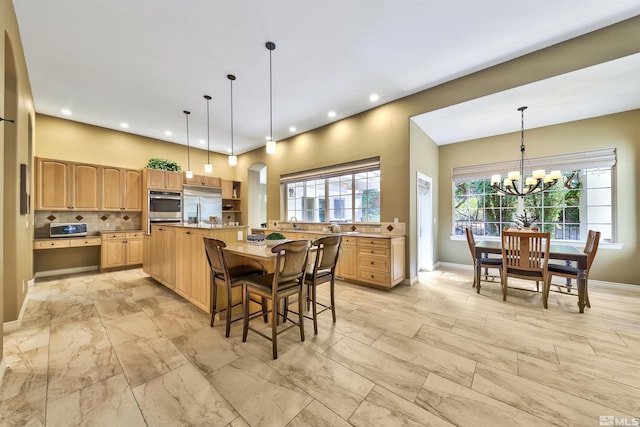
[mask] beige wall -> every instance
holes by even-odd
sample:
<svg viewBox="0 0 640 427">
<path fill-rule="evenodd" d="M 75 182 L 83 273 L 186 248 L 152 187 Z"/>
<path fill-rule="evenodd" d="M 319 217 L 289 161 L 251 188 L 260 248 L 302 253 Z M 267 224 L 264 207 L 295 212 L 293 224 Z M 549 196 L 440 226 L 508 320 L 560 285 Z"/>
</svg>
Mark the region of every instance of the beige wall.
<svg viewBox="0 0 640 427">
<path fill-rule="evenodd" d="M 0 152 L 0 186 L 3 202 L 0 208 L 0 238 L 2 242 L 0 250 L 0 316 L 5 323 L 17 320 L 20 310 L 25 302 L 26 292 L 23 287 L 33 276 L 33 264 L 32 259 L 33 213 L 20 216 L 19 207 L 20 164 L 31 165 L 34 110 L 30 84 L 13 4 L 10 0 L 0 0 L 0 116 L 17 120 L 14 124 L 6 122 L 0 123 L 0 140 L 3 148 Z M 0 328 L 0 357 L 2 357 L 2 344 L 3 332 Z"/>
<path fill-rule="evenodd" d="M 635 284 L 640 284 L 640 235 L 637 212 L 640 207 L 640 180 L 638 168 L 640 161 L 640 109 L 627 112 L 536 129 L 527 130 L 524 137 L 529 158 L 615 147 L 617 162 L 614 168 L 614 178 L 616 185 L 614 208 L 617 227 L 617 239 L 623 249 L 608 249 L 605 245 L 600 248 L 590 276 L 594 279 Z M 452 233 L 452 204 L 451 177 L 452 167 L 515 160 L 519 154 L 520 132 L 440 147 L 440 183 L 449 186 L 449 191 L 440 191 L 440 261 L 466 264 L 470 263 L 465 241 L 453 241 L 448 238 Z"/>
</svg>

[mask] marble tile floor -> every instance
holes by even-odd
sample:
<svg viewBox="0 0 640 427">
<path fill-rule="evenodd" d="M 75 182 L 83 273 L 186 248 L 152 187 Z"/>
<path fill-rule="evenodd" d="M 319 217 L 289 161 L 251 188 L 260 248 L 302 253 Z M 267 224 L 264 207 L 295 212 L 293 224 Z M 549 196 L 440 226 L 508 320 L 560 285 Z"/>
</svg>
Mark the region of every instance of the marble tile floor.
<svg viewBox="0 0 640 427">
<path fill-rule="evenodd" d="M 548 311 L 542 308 L 540 293 L 509 290 L 508 302 L 503 302 L 498 284 L 484 283 L 480 296 L 471 287 L 471 271 L 449 269 L 421 274 L 419 283 L 383 291 L 341 282 L 337 284 L 338 320 L 334 325 L 328 312 L 320 316 L 319 334 L 314 336 L 310 320 L 305 326 L 307 340 L 302 344 L 295 328 L 280 336 L 278 360 L 271 360 L 271 344 L 254 333 L 242 344 L 240 322 L 234 323 L 230 339 L 224 338 L 223 326 L 209 328 L 207 315 L 145 275 L 140 269 L 106 273 L 89 273 L 40 280 L 31 288 L 22 327 L 4 336 L 4 354 L 7 370 L 0 389 L 0 426 L 61 426 L 84 425 L 162 426 L 193 425 L 218 426 L 407 426 L 421 425 L 500 426 L 598 426 L 601 416 L 613 416 L 631 425 L 640 412 L 640 286 L 590 283 L 591 308 L 579 315 L 575 296 L 552 292 Z M 326 287 L 319 287 L 320 298 L 327 297 Z"/>
</svg>

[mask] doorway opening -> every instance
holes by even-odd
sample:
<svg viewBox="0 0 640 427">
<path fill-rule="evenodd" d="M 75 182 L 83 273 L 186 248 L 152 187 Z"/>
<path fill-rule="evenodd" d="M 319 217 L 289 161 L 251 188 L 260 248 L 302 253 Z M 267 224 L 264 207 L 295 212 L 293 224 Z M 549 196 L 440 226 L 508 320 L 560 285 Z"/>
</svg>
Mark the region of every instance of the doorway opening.
<svg viewBox="0 0 640 427">
<path fill-rule="evenodd" d="M 432 208 L 433 202 L 432 179 L 418 172 L 417 177 L 417 236 L 418 246 L 417 250 L 418 254 L 418 272 L 423 271 L 432 271 L 434 266 L 433 253 L 434 244 L 433 239 L 433 215 Z"/>
<path fill-rule="evenodd" d="M 249 167 L 248 174 L 248 225 L 252 228 L 265 228 L 267 220 L 267 208 L 266 201 L 267 195 L 266 191 L 267 179 L 267 166 L 263 163 L 255 163 Z"/>
</svg>

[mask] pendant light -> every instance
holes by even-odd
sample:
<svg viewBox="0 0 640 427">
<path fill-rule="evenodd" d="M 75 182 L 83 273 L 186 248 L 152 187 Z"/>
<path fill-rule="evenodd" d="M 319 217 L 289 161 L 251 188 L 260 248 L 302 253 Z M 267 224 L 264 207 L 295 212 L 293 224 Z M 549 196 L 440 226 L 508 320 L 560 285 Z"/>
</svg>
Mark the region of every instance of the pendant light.
<svg viewBox="0 0 640 427">
<path fill-rule="evenodd" d="M 233 82 L 236 78 L 234 75 L 230 74 L 226 76 L 230 82 L 230 91 L 231 127 L 231 154 L 228 158 L 229 166 L 237 166 L 237 156 L 234 155 L 234 139 L 233 106 Z"/>
<path fill-rule="evenodd" d="M 186 178 L 190 179 L 193 178 L 193 173 L 190 167 L 190 154 L 189 133 L 189 118 L 190 112 L 186 110 L 182 112 L 185 114 L 186 120 L 186 133 L 188 152 L 188 167 L 186 173 Z"/>
<path fill-rule="evenodd" d="M 204 166 L 205 173 L 213 173 L 213 166 L 210 160 L 210 116 L 209 107 L 211 96 L 207 95 L 203 95 L 206 101 L 207 107 L 207 162 Z"/>
<path fill-rule="evenodd" d="M 275 43 L 271 42 L 267 42 L 265 46 L 269 51 L 269 87 L 270 109 L 270 126 L 269 139 L 266 144 L 266 152 L 269 154 L 275 154 L 277 149 L 276 142 L 273 138 L 273 113 L 272 90 L 272 52 L 276 47 Z"/>
</svg>

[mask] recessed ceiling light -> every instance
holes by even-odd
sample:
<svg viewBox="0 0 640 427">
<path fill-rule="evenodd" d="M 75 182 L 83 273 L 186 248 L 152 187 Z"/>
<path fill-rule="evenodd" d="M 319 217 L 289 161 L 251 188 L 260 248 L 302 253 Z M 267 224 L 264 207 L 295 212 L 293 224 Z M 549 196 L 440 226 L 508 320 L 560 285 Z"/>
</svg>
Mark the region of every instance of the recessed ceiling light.
<svg viewBox="0 0 640 427">
<path fill-rule="evenodd" d="M 199 140 L 199 141 L 201 145 L 205 145 L 206 144 L 206 140 L 202 139 Z"/>
<path fill-rule="evenodd" d="M 265 139 L 266 141 L 270 141 L 271 139 L 272 138 L 268 135 L 264 137 L 266 138 Z"/>
<path fill-rule="evenodd" d="M 129 127 L 128 123 L 124 122 L 121 122 L 120 125 L 121 128 L 129 128 Z"/>
<path fill-rule="evenodd" d="M 371 102 L 375 102 L 379 100 L 379 95 L 374 93 L 370 95 L 369 99 Z"/>
<path fill-rule="evenodd" d="M 289 129 L 290 132 L 295 132 L 296 130 L 297 129 L 293 126 L 292 125 Z"/>
<path fill-rule="evenodd" d="M 332 118 L 336 116 L 336 112 L 335 111 L 331 111 L 327 114 L 329 115 L 327 116 Z"/>
<path fill-rule="evenodd" d="M 164 132 L 165 136 L 172 136 L 172 132 L 168 130 L 167 130 Z"/>
<path fill-rule="evenodd" d="M 63 109 L 62 108 L 61 113 L 64 115 L 68 116 L 72 115 L 72 112 L 68 109 Z"/>
</svg>

